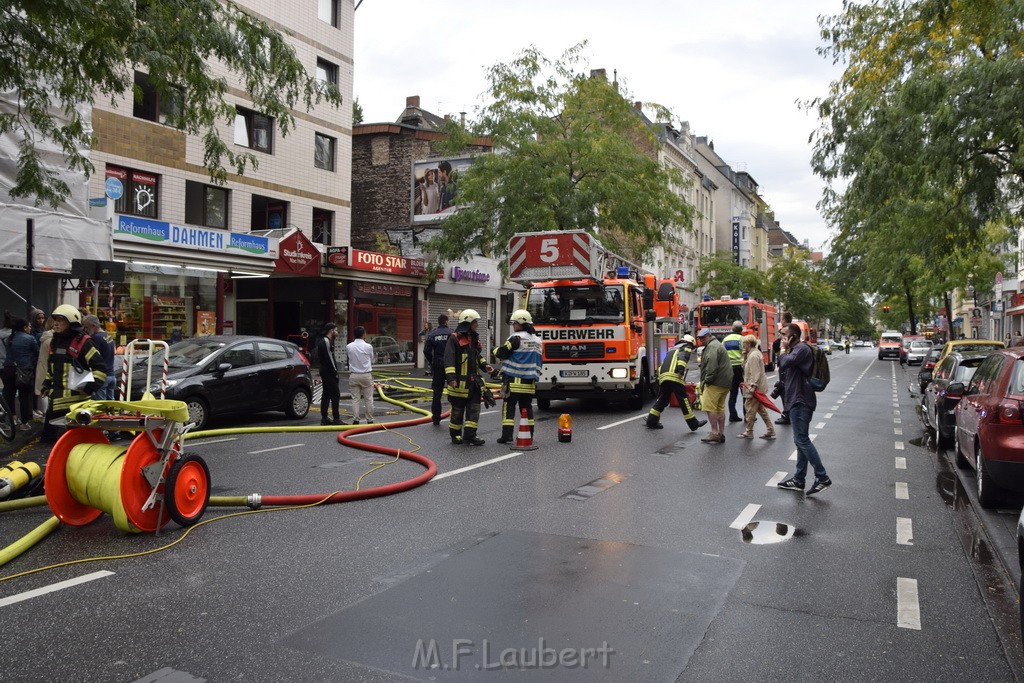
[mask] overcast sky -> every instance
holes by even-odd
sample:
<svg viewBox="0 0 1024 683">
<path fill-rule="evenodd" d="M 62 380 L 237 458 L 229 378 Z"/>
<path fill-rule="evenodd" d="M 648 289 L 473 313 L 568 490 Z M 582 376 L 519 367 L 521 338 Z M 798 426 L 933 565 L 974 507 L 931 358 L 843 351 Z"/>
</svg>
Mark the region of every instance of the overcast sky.
<svg viewBox="0 0 1024 683">
<path fill-rule="evenodd" d="M 396 121 L 409 95 L 420 95 L 422 107 L 438 115 L 466 113 L 471 117 L 484 102 L 487 67 L 513 60 L 522 49 L 533 44 L 552 61 L 577 42 L 588 41 L 584 54 L 588 67 L 615 71 L 631 100 L 661 103 L 690 125 L 692 133 L 713 139 L 716 150 L 735 170 L 750 172 L 784 228 L 819 250 L 830 234 L 816 207 L 823 184 L 810 170 L 809 134 L 817 127 L 816 117 L 798 107 L 797 101 L 826 95 L 829 84 L 842 72 L 814 51 L 821 44 L 817 16 L 840 13 L 842 0 L 720 0 L 713 2 L 646 0 L 520 0 L 514 3 L 491 0 L 364 0 L 355 15 L 354 95 L 364 109 L 364 122 Z"/>
</svg>

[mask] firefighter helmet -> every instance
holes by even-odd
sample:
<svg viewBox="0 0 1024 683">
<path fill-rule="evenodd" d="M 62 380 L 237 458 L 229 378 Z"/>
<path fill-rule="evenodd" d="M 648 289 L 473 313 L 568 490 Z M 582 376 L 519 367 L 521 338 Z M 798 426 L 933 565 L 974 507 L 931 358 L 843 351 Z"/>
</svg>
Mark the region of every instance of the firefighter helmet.
<svg viewBox="0 0 1024 683">
<path fill-rule="evenodd" d="M 458 319 L 460 323 L 471 323 L 479 320 L 481 316 L 479 314 L 476 310 L 467 308 L 463 310 L 460 314 Z"/>
<path fill-rule="evenodd" d="M 69 323 L 76 324 L 81 324 L 81 314 L 79 310 L 73 306 L 66 304 L 62 304 L 55 309 L 51 314 L 51 317 L 61 317 L 66 319 Z"/>
<path fill-rule="evenodd" d="M 680 340 L 680 344 L 688 344 L 695 347 L 696 342 L 692 335 L 688 334 L 684 334 Z"/>
<path fill-rule="evenodd" d="M 509 323 L 529 324 L 533 325 L 531 314 L 526 310 L 522 309 L 518 309 L 511 314 Z"/>
</svg>

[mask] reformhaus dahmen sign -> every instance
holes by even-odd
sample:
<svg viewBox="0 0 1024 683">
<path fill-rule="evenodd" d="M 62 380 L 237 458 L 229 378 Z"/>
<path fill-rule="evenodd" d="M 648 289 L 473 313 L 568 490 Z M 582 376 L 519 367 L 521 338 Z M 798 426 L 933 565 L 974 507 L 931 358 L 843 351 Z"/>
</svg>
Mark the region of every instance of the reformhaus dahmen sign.
<svg viewBox="0 0 1024 683">
<path fill-rule="evenodd" d="M 166 222 L 119 214 L 115 216 L 113 239 L 165 246 L 171 246 L 207 252 L 215 252 L 231 255 L 241 254 L 256 257 L 273 259 L 278 257 L 278 243 L 276 239 L 243 233 L 238 233 L 217 229 L 178 225 Z"/>
</svg>

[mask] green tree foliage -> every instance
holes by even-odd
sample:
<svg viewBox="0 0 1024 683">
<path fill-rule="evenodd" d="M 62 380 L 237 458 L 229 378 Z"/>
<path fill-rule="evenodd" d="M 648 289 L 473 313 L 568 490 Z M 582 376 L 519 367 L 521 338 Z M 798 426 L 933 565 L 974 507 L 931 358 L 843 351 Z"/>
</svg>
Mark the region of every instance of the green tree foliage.
<svg viewBox="0 0 1024 683">
<path fill-rule="evenodd" d="M 622 91 L 605 79 L 578 72 L 583 44 L 572 47 L 558 61 L 550 62 L 535 48 L 526 49 L 513 62 L 492 66 L 488 73 L 490 104 L 483 108 L 478 121 L 466 130 L 453 121 L 447 129 L 447 151 L 462 151 L 474 138 L 488 137 L 496 152 L 477 156 L 472 166 L 459 178 L 460 211 L 447 218 L 428 248 L 441 260 L 457 260 L 479 250 L 486 254 L 503 253 L 510 238 L 519 232 L 582 229 L 598 234 L 604 246 L 629 258 L 640 259 L 663 242 L 667 226 L 681 226 L 691 230 L 693 209 L 671 190 L 684 184 L 679 174 L 662 168 L 656 159 L 657 139 Z"/>
<path fill-rule="evenodd" d="M 102 2 L 10 0 L 0 12 L 0 92 L 8 93 L 14 106 L 0 110 L 0 135 L 13 133 L 20 141 L 17 180 L 10 192 L 11 197 L 35 197 L 36 204 L 57 204 L 70 190 L 46 165 L 36 145 L 47 140 L 63 149 L 68 167 L 89 174 L 94 167 L 79 150 L 92 147 L 92 135 L 81 112 L 100 97 L 114 98 L 134 87 L 134 69 L 147 73 L 159 97 L 179 102 L 175 124 L 188 134 L 202 136 L 205 165 L 216 182 L 226 181 L 229 167 L 237 175 L 258 164 L 254 154 L 236 151 L 218 133 L 216 125 L 235 121 L 235 105 L 225 101 L 228 83 L 210 71 L 209 62 L 216 62 L 238 76 L 255 109 L 275 119 L 283 136 L 295 125 L 291 110 L 301 103 L 308 109 L 323 99 L 340 106 L 341 99 L 338 89 L 315 81 L 279 32 L 232 3 L 215 0 L 106 0 Z M 53 116 L 53 111 L 63 111 L 63 118 Z"/>
<path fill-rule="evenodd" d="M 746 292 L 753 298 L 772 300 L 776 298 L 775 291 L 764 273 L 742 266 L 735 262 L 730 252 L 717 252 L 715 255 L 702 257 L 698 265 L 696 276 L 688 291 L 703 292 L 714 298 L 727 295 L 736 299 L 742 292 Z"/>
<path fill-rule="evenodd" d="M 841 301 L 835 292 L 831 283 L 823 276 L 822 272 L 809 261 L 802 250 L 789 250 L 786 254 L 774 261 L 767 275 L 770 286 L 776 297 L 794 317 L 813 321 L 820 324 L 827 318 L 834 322 L 841 305 Z"/>
</svg>

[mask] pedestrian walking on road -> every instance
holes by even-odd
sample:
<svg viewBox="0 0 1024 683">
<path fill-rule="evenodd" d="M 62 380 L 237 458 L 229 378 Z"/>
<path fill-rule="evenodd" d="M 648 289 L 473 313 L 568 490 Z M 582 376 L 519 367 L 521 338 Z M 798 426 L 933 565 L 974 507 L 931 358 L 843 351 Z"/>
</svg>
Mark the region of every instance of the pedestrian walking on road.
<svg viewBox="0 0 1024 683">
<path fill-rule="evenodd" d="M 743 322 L 738 320 L 733 322 L 731 332 L 723 339 L 722 343 L 728 354 L 733 373 L 733 378 L 731 383 L 728 403 L 730 422 L 739 422 L 743 419 L 738 412 L 737 401 L 740 394 L 740 385 L 743 381 L 743 356 L 741 347 L 743 336 Z"/>
<path fill-rule="evenodd" d="M 459 321 L 454 333 L 449 338 L 444 357 L 447 393 L 451 407 L 449 422 L 449 432 L 453 444 L 479 446 L 486 442 L 477 436 L 483 381 L 481 377 L 482 372 L 492 372 L 493 368 L 484 360 L 482 347 L 477 330 L 481 316 L 473 309 L 464 309 L 459 316 Z"/>
<path fill-rule="evenodd" d="M 690 404 L 685 387 L 685 377 L 689 359 L 695 345 L 695 340 L 691 335 L 687 334 L 682 336 L 675 346 L 668 353 L 660 366 L 658 379 L 660 392 L 646 419 L 645 426 L 649 429 L 661 429 L 665 426 L 660 423 L 661 414 L 669 404 L 672 396 L 675 396 L 687 424 L 691 431 L 695 431 L 708 422 L 697 419 Z"/>
<path fill-rule="evenodd" d="M 374 411 L 374 385 L 372 375 L 372 364 L 374 356 L 373 347 L 364 340 L 365 330 L 364 326 L 359 326 L 354 329 L 354 340 L 346 346 L 350 372 L 349 385 L 353 400 L 353 424 L 359 424 L 362 414 L 368 424 L 375 422 Z"/>
<path fill-rule="evenodd" d="M 814 362 L 813 353 L 808 343 L 801 343 L 801 330 L 796 324 L 789 324 L 783 331 L 782 345 L 784 353 L 780 362 L 780 370 L 784 383 L 784 401 L 789 411 L 793 429 L 794 441 L 797 451 L 797 465 L 793 476 L 777 485 L 780 489 L 804 492 L 806 471 L 809 463 L 814 470 L 815 482 L 806 493 L 812 496 L 832 485 L 816 448 L 809 437 L 809 427 L 817 403 L 816 396 L 808 381 Z"/>
<path fill-rule="evenodd" d="M 780 325 L 773 346 L 775 348 L 776 362 L 776 367 L 780 368 L 779 375 L 779 382 L 782 383 L 781 362 L 781 357 L 784 351 L 781 346 L 783 332 L 793 321 L 792 313 L 786 311 L 782 313 Z M 775 424 L 780 425 L 791 425 L 788 409 L 785 403 L 785 398 L 782 394 L 782 413 L 779 418 L 775 420 Z"/>
<path fill-rule="evenodd" d="M 446 384 L 444 366 L 445 349 L 452 331 L 448 326 L 449 316 L 441 313 L 438 317 L 438 326 L 426 334 L 424 341 L 424 355 L 427 365 L 432 377 L 431 387 L 433 396 L 431 406 L 432 422 L 435 427 L 440 425 L 442 411 L 442 400 Z"/>
<path fill-rule="evenodd" d="M 337 325 L 333 322 L 328 322 L 324 327 L 324 333 L 317 343 L 316 348 L 316 354 L 319 366 L 322 385 L 321 406 L 321 425 L 342 424 L 340 416 L 340 392 L 338 368 L 334 353 L 334 342 L 337 335 Z M 333 421 L 329 416 L 333 409 Z"/>
<path fill-rule="evenodd" d="M 701 396 L 701 406 L 707 413 L 711 428 L 711 433 L 700 441 L 707 443 L 724 443 L 725 405 L 733 380 L 733 371 L 729 355 L 720 341 L 712 335 L 708 328 L 703 328 L 698 334 L 698 339 L 703 340 L 704 350 L 702 355 L 700 373 L 702 389 Z"/>
<path fill-rule="evenodd" d="M 766 432 L 760 438 L 769 439 L 774 439 L 776 434 L 766 408 L 754 395 L 754 391 L 767 392 L 768 385 L 762 353 L 759 347 L 757 337 L 750 335 L 745 335 L 742 346 L 744 355 L 744 378 L 741 386 L 744 398 L 746 428 L 744 432 L 740 433 L 739 438 L 753 439 L 753 430 L 757 416 L 761 417 L 766 427 Z"/>
<path fill-rule="evenodd" d="M 502 432 L 497 442 L 501 444 L 512 443 L 516 417 L 525 409 L 527 422 L 532 438 L 535 424 L 533 406 L 533 401 L 536 391 L 535 386 L 540 377 L 542 366 L 542 342 L 532 324 L 532 316 L 528 311 L 520 309 L 513 312 L 509 321 L 514 332 L 504 344 L 493 349 L 494 356 L 503 361 L 502 372 L 504 379 L 503 391 Z"/>
</svg>

